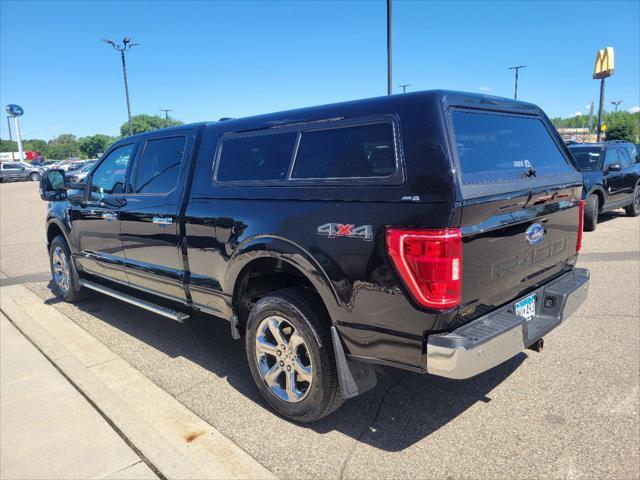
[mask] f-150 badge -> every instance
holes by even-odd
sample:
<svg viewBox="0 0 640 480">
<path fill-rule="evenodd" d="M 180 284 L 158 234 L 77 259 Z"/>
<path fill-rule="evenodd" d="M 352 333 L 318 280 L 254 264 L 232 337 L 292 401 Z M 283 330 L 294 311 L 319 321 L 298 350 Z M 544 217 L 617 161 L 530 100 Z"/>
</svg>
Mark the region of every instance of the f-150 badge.
<svg viewBox="0 0 640 480">
<path fill-rule="evenodd" d="M 370 242 L 373 238 L 373 229 L 371 225 L 356 226 L 352 224 L 327 223 L 318 227 L 317 230 L 318 235 L 327 236 L 330 238 L 343 237 L 360 238 Z"/>
</svg>

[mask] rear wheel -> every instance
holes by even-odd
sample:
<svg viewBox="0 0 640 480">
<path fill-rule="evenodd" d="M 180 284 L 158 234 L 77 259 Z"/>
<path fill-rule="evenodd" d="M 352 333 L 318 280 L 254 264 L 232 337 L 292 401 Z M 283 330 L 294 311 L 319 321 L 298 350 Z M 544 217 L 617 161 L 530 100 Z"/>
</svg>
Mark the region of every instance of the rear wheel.
<svg viewBox="0 0 640 480">
<path fill-rule="evenodd" d="M 40 179 L 40 174 L 38 172 L 34 172 L 30 174 L 30 180 L 33 181 L 39 181 Z"/>
<path fill-rule="evenodd" d="M 302 289 L 284 289 L 265 296 L 254 305 L 250 312 L 246 332 L 246 353 L 253 378 L 266 401 L 281 415 L 298 422 L 314 422 L 333 412 L 344 402 L 340 391 L 331 336 L 329 319 L 322 313 L 324 309 L 315 295 Z"/>
<path fill-rule="evenodd" d="M 53 290 L 56 296 L 67 302 L 74 302 L 82 299 L 85 294 L 85 290 L 78 285 L 74 276 L 71 263 L 72 261 L 70 250 L 63 236 L 58 234 L 52 241 L 49 248 L 50 265 L 53 279 Z"/>
<path fill-rule="evenodd" d="M 596 194 L 592 194 L 587 198 L 585 207 L 584 216 L 584 231 L 594 231 L 597 225 L 599 209 L 599 198 Z"/>
<path fill-rule="evenodd" d="M 640 215 L 640 184 L 635 189 L 632 204 L 625 208 L 625 210 L 628 216 L 635 217 Z"/>
</svg>

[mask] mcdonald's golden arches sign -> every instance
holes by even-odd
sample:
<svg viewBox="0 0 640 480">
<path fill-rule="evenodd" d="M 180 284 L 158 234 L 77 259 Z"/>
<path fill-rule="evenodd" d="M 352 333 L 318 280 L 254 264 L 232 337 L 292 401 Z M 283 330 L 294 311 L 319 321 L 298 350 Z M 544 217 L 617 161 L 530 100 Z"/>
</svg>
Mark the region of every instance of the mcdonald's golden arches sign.
<svg viewBox="0 0 640 480">
<path fill-rule="evenodd" d="M 604 49 L 602 49 L 597 52 L 595 65 L 593 77 L 595 79 L 602 79 L 612 75 L 614 72 L 614 51 L 612 47 L 607 47 Z"/>
</svg>

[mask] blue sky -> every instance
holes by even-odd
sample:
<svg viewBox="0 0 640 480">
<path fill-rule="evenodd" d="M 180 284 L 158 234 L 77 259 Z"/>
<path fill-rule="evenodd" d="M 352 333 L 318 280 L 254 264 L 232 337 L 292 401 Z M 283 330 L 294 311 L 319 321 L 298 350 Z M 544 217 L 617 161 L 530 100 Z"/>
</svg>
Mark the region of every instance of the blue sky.
<svg viewBox="0 0 640 480">
<path fill-rule="evenodd" d="M 100 40 L 104 38 L 121 39 L 127 35 L 140 44 L 127 55 L 132 112 L 158 114 L 160 108 L 172 108 L 172 116 L 188 122 L 234 117 L 386 94 L 386 13 L 384 1 L 317 1 L 156 2 L 14 1 L 0 0 L 0 102 L 20 104 L 26 111 L 21 123 L 25 138 L 51 138 L 65 132 L 80 136 L 97 133 L 117 134 L 127 115 L 119 55 Z M 513 72 L 506 67 L 518 64 L 529 65 L 521 71 L 519 98 L 539 104 L 551 116 L 566 116 L 585 110 L 587 103 L 598 99 L 599 83 L 591 78 L 596 50 L 613 45 L 616 55 L 616 74 L 607 81 L 607 101 L 621 99 L 624 110 L 640 106 L 640 2 L 554 1 L 442 2 L 394 1 L 394 85 L 410 83 L 409 91 L 439 88 L 472 91 L 510 97 L 513 93 Z M 1 138 L 7 138 L 6 121 L 0 122 Z"/>
</svg>

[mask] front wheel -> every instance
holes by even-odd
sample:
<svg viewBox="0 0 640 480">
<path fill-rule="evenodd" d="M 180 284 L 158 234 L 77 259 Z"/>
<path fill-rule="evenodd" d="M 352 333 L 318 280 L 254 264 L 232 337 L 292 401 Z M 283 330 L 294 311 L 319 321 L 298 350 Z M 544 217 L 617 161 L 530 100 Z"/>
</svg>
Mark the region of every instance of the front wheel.
<svg viewBox="0 0 640 480">
<path fill-rule="evenodd" d="M 633 199 L 631 205 L 630 205 L 624 209 L 627 215 L 632 217 L 636 217 L 640 215 L 640 184 L 635 189 Z"/>
<path fill-rule="evenodd" d="M 63 236 L 58 234 L 52 241 L 49 248 L 49 254 L 53 283 L 53 291 L 57 297 L 67 302 L 76 302 L 84 297 L 85 291 L 77 283 L 72 268 L 72 260 L 69 248 Z"/>
<path fill-rule="evenodd" d="M 599 210 L 599 198 L 596 194 L 592 194 L 587 198 L 585 207 L 584 216 L 584 231 L 594 231 L 597 225 Z"/>
<path fill-rule="evenodd" d="M 299 422 L 314 422 L 335 411 L 343 402 L 339 384 L 330 330 L 330 323 L 318 298 L 306 290 L 293 288 L 280 290 L 265 296 L 254 305 L 249 315 L 246 332 L 246 353 L 252 376 L 263 397 L 280 415 Z"/>
<path fill-rule="evenodd" d="M 30 180 L 33 181 L 39 181 L 40 179 L 40 174 L 38 172 L 34 172 L 30 174 Z"/>
</svg>

